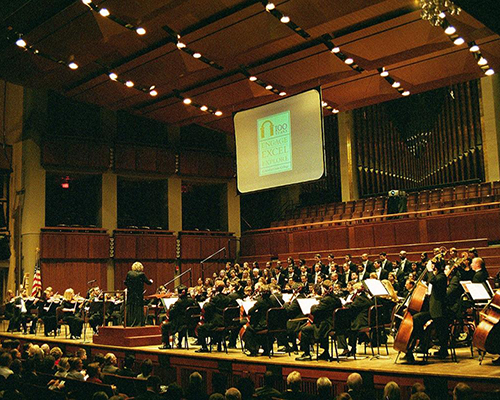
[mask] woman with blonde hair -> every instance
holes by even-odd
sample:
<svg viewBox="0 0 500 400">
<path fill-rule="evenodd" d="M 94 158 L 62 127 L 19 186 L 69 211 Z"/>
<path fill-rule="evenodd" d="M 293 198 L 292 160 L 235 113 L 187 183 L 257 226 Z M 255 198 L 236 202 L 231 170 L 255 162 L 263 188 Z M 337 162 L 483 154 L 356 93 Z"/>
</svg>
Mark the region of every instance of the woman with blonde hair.
<svg viewBox="0 0 500 400">
<path fill-rule="evenodd" d="M 143 264 L 139 262 L 132 263 L 131 271 L 128 272 L 124 283 L 127 289 L 126 316 L 126 326 L 144 326 L 144 302 L 143 298 L 144 288 L 144 284 L 152 285 L 153 281 L 147 278 L 143 271 L 144 269 Z"/>
<path fill-rule="evenodd" d="M 71 339 L 77 339 L 81 338 L 83 326 L 83 319 L 76 315 L 78 308 L 78 303 L 75 298 L 75 294 L 73 288 L 69 288 L 65 290 L 61 307 L 64 314 L 63 320 L 69 327 Z"/>
</svg>

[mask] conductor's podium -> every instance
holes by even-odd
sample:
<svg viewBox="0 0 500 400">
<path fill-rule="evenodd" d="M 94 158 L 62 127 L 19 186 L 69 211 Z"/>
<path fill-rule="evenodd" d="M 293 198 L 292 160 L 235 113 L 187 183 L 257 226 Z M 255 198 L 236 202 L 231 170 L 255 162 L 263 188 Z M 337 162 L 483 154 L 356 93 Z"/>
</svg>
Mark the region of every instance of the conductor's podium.
<svg viewBox="0 0 500 400">
<path fill-rule="evenodd" d="M 161 330 L 159 325 L 151 325 L 147 326 L 132 327 L 114 326 L 102 326 L 99 330 L 99 334 L 93 336 L 93 343 L 98 344 L 131 347 L 142 346 L 159 345 L 162 343 L 161 336 Z"/>
</svg>

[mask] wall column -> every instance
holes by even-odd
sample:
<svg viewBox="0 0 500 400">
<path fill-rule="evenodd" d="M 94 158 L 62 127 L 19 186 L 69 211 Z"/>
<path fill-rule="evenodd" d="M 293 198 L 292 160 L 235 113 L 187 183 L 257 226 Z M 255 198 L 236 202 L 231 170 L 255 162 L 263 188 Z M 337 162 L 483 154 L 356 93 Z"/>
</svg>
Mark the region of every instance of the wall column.
<svg viewBox="0 0 500 400">
<path fill-rule="evenodd" d="M 486 181 L 496 181 L 500 180 L 500 78 L 497 74 L 489 77 L 485 77 L 480 80 L 481 88 L 481 97 L 483 109 L 483 149 L 485 169 L 485 177 Z"/>
<path fill-rule="evenodd" d="M 111 236 L 117 227 L 117 175 L 108 171 L 108 172 L 102 174 L 102 187 L 101 220 L 101 224 L 102 228 L 106 229 Z M 107 265 L 107 290 L 114 290 L 114 258 L 109 258 Z"/>
<path fill-rule="evenodd" d="M 235 254 L 238 256 L 240 248 L 241 228 L 240 200 L 240 197 L 237 191 L 237 186 L 236 179 L 232 179 L 231 181 L 227 183 L 227 217 L 228 219 L 227 224 L 229 232 L 234 232 L 235 236 L 237 239 L 234 243 L 230 243 L 231 248 L 233 249 L 235 244 L 236 248 Z"/>
<path fill-rule="evenodd" d="M 355 159 L 353 120 L 352 111 L 338 113 L 339 146 L 340 160 L 341 186 L 342 201 L 347 201 L 359 199 L 358 188 L 358 176 L 356 168 Z"/>
</svg>

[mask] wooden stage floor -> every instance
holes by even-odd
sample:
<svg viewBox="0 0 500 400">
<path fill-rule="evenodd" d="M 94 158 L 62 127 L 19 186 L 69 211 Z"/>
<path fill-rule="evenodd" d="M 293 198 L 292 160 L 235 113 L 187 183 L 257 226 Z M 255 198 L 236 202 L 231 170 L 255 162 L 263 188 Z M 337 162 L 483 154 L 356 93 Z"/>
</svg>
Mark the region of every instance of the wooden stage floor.
<svg viewBox="0 0 500 400">
<path fill-rule="evenodd" d="M 181 349 L 161 350 L 157 346 L 127 347 L 92 344 L 91 330 L 87 330 L 87 337 L 83 340 L 73 340 L 62 337 L 46 337 L 42 334 L 34 335 L 26 335 L 15 333 L 0 332 L 0 340 L 17 339 L 21 341 L 31 341 L 39 344 L 47 343 L 51 346 L 60 346 L 64 351 L 71 352 L 83 346 L 89 355 L 99 353 L 114 352 L 120 360 L 127 354 L 134 354 L 137 361 L 150 357 L 154 364 L 165 372 L 163 376 L 166 381 L 177 381 L 180 385 L 185 384 L 190 373 L 198 370 L 207 381 L 207 388 L 211 390 L 211 380 L 214 374 L 218 372 L 227 375 L 229 384 L 240 377 L 250 377 L 257 386 L 261 386 L 264 373 L 269 369 L 283 378 L 282 382 L 286 381 L 286 376 L 292 371 L 297 370 L 302 374 L 304 385 L 311 385 L 315 387 L 315 380 L 321 376 L 327 376 L 332 380 L 336 394 L 341 393 L 345 388 L 344 384 L 348 374 L 358 371 L 375 391 L 380 392 L 388 381 L 395 381 L 403 388 L 403 399 L 409 398 L 409 391 L 413 383 L 420 382 L 438 393 L 450 393 L 457 382 L 465 382 L 472 386 L 478 393 L 486 393 L 500 388 L 500 366 L 493 365 L 492 361 L 496 356 L 487 354 L 480 366 L 476 350 L 472 359 L 469 348 L 457 348 L 458 363 L 450 359 L 440 360 L 430 357 L 425 365 L 418 356 L 416 365 L 408 365 L 400 360 L 394 364 L 397 353 L 389 346 L 389 356 L 386 356 L 385 348 L 380 348 L 381 358 L 373 358 L 369 346 L 365 355 L 363 345 L 358 345 L 357 359 L 341 359 L 340 362 L 312 361 L 302 362 L 294 360 L 298 355 L 277 354 L 271 358 L 262 356 L 249 357 L 242 353 L 241 349 L 229 349 L 227 353 L 214 351 L 210 353 L 196 353 L 197 346 L 190 345 L 190 350 Z M 436 398 L 449 398 L 445 396 Z"/>
</svg>

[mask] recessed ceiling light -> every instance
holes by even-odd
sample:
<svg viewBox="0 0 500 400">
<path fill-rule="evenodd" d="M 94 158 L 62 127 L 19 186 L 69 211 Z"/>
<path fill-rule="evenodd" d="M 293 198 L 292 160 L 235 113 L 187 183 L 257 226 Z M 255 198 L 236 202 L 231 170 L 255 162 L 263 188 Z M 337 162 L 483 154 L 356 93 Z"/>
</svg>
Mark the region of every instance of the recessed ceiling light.
<svg viewBox="0 0 500 400">
<path fill-rule="evenodd" d="M 146 34 L 146 30 L 144 28 L 140 27 L 139 26 L 136 30 L 136 32 L 138 35 L 142 35 L 141 36 Z"/>
<path fill-rule="evenodd" d="M 93 2 L 90 0 L 82 0 L 82 3 L 86 5 L 88 5 Z"/>
<path fill-rule="evenodd" d="M 482 57 L 478 60 L 477 64 L 478 62 L 478 65 L 483 66 L 481 65 L 486 65 L 488 63 L 486 59 L 483 57 Z"/>
<path fill-rule="evenodd" d="M 453 42 L 456 45 L 461 45 L 465 43 L 465 40 L 461 37 L 456 38 Z"/>
<path fill-rule="evenodd" d="M 289 23 L 290 22 L 290 18 L 288 16 L 284 15 L 280 18 L 280 21 L 285 24 Z"/>
<path fill-rule="evenodd" d="M 134 84 L 133 82 L 129 80 L 130 81 L 126 81 L 125 85 L 130 88 L 131 88 L 135 85 Z"/>
<path fill-rule="evenodd" d="M 155 90 L 153 89 L 149 91 L 149 94 L 153 97 L 157 96 L 158 94 L 159 93 Z"/>
<path fill-rule="evenodd" d="M 340 52 L 340 48 L 338 46 L 334 47 L 331 51 L 333 53 L 338 53 Z"/>
<path fill-rule="evenodd" d="M 472 45 L 469 49 L 470 52 L 478 52 L 480 49 L 478 45 L 474 44 L 475 45 Z"/>
<path fill-rule="evenodd" d="M 118 76 L 116 73 L 110 72 L 112 73 L 108 73 L 110 74 L 108 75 L 111 80 L 117 80 Z"/>
<path fill-rule="evenodd" d="M 443 19 L 446 17 L 446 14 L 443 12 L 440 12 L 439 16 L 442 20 Z"/>
<path fill-rule="evenodd" d="M 100 8 L 99 14 L 104 17 L 108 17 L 110 14 L 110 13 L 106 8 L 102 8 L 101 10 Z"/>
<path fill-rule="evenodd" d="M 329 104 L 327 102 L 323 101 L 322 102 L 322 107 L 325 107 Z"/>
<path fill-rule="evenodd" d="M 251 80 L 252 82 L 257 80 L 257 77 L 255 76 L 250 76 L 249 78 L 250 82 Z"/>
<path fill-rule="evenodd" d="M 181 49 L 187 47 L 185 46 L 187 45 L 182 42 L 178 41 L 176 45 L 179 49 Z"/>
<path fill-rule="evenodd" d="M 451 25 L 449 25 L 445 30 L 445 34 L 450 35 L 454 34 L 456 32 L 456 28 Z"/>
<path fill-rule="evenodd" d="M 409 96 L 410 95 L 410 91 L 407 90 L 402 92 L 402 96 Z"/>
<path fill-rule="evenodd" d="M 200 108 L 201 111 L 207 111 L 208 109 L 209 108 L 205 105 L 202 105 Z"/>
<path fill-rule="evenodd" d="M 331 111 L 336 114 L 337 113 L 339 113 L 339 110 L 335 108 Z"/>
<path fill-rule="evenodd" d="M 264 88 L 268 90 L 274 89 L 273 88 L 273 86 L 272 85 L 268 85 Z"/>
<path fill-rule="evenodd" d="M 275 4 L 271 2 L 270 2 L 266 4 L 266 10 L 269 11 L 274 10 L 275 8 Z"/>
<path fill-rule="evenodd" d="M 20 47 L 26 47 L 27 45 L 27 43 L 21 38 L 20 38 L 16 41 L 16 45 Z"/>
<path fill-rule="evenodd" d="M 389 72 L 383 67 L 381 73 L 380 71 L 380 75 L 381 77 L 385 77 L 389 76 Z"/>
<path fill-rule="evenodd" d="M 221 116 L 223 113 L 221 111 L 217 110 L 215 113 L 216 116 Z"/>
<path fill-rule="evenodd" d="M 184 104 L 188 105 L 192 103 L 192 100 L 189 98 L 184 98 L 183 101 Z"/>
<path fill-rule="evenodd" d="M 489 68 L 485 73 L 485 75 L 490 76 L 496 73 L 495 72 L 492 68 Z"/>
<path fill-rule="evenodd" d="M 201 58 L 201 54 L 197 52 L 196 51 L 193 55 L 193 57 L 197 59 L 200 58 Z"/>
<path fill-rule="evenodd" d="M 345 60 L 344 62 L 348 65 L 353 64 L 354 60 L 353 59 L 349 57 L 350 58 L 345 59 Z"/>
<path fill-rule="evenodd" d="M 393 89 L 394 88 L 397 88 L 401 86 L 400 82 L 396 81 L 392 84 Z"/>
<path fill-rule="evenodd" d="M 78 65 L 74 62 L 72 62 L 68 64 L 68 67 L 73 70 L 74 70 L 78 69 Z"/>
<path fill-rule="evenodd" d="M 282 91 L 279 93 L 279 96 L 285 96 L 286 94 L 286 92 Z"/>
</svg>

